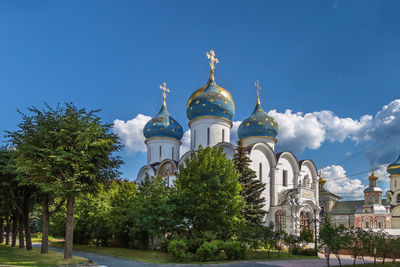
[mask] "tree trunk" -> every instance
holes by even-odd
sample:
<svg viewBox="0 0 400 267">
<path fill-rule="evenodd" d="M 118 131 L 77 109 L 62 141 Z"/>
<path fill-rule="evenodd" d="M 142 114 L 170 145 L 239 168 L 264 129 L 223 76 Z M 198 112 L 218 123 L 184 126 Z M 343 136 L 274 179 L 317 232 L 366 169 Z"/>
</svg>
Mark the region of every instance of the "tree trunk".
<svg viewBox="0 0 400 267">
<path fill-rule="evenodd" d="M 330 252 L 326 257 L 327 262 L 327 266 L 330 267 Z"/>
<path fill-rule="evenodd" d="M 19 244 L 19 248 L 24 248 L 24 228 L 22 216 L 19 212 L 18 214 L 18 228 Z"/>
<path fill-rule="evenodd" d="M 68 198 L 66 208 L 67 208 L 67 212 L 65 240 L 64 259 L 72 259 L 73 238 L 73 228 L 74 212 L 74 208 L 75 196 L 70 196 L 72 197 Z"/>
<path fill-rule="evenodd" d="M 0 217 L 0 243 L 1 245 L 4 241 L 4 218 L 2 217 Z"/>
<path fill-rule="evenodd" d="M 47 254 L 48 252 L 48 245 L 49 225 L 50 216 L 49 211 L 49 202 L 48 195 L 46 195 L 43 197 L 42 204 L 42 237 L 41 250 L 41 254 Z"/>
<path fill-rule="evenodd" d="M 10 243 L 10 229 L 11 231 L 10 222 L 10 218 L 8 215 L 6 218 L 6 223 L 7 225 L 5 229 L 6 235 L 5 237 L 6 245 L 9 245 Z"/>
<path fill-rule="evenodd" d="M 337 254 L 335 253 L 336 258 L 338 259 L 339 265 L 341 267 L 342 266 L 340 256 L 340 254 Z M 339 253 L 339 252 L 338 251 L 338 253 Z"/>
<path fill-rule="evenodd" d="M 13 217 L 12 221 L 13 219 L 12 234 L 12 242 L 11 246 L 14 247 L 16 246 L 17 230 L 17 220 L 16 211 L 13 211 Z"/>
<path fill-rule="evenodd" d="M 31 233 L 29 223 L 29 209 L 27 206 L 27 209 L 23 215 L 23 222 L 25 231 L 26 247 L 27 251 L 32 250 L 32 246 Z"/>
</svg>

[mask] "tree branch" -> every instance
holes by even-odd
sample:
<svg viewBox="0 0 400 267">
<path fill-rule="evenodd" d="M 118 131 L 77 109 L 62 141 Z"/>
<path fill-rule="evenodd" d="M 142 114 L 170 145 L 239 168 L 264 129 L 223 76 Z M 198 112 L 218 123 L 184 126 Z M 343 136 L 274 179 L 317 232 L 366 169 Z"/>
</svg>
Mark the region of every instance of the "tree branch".
<svg viewBox="0 0 400 267">
<path fill-rule="evenodd" d="M 9 187 L 13 202 L 15 206 L 21 215 L 22 214 L 24 213 L 22 209 L 19 206 L 16 201 L 14 192 L 11 187 Z"/>
<path fill-rule="evenodd" d="M 50 216 L 55 213 L 59 211 L 65 202 L 65 199 L 63 199 L 57 206 L 53 211 L 49 211 L 49 214 Z"/>
</svg>

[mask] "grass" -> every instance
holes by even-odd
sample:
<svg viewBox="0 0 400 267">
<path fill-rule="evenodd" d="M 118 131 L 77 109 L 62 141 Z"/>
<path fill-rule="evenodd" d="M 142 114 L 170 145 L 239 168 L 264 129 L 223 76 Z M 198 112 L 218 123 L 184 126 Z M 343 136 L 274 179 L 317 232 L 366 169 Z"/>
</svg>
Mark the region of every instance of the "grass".
<svg viewBox="0 0 400 267">
<path fill-rule="evenodd" d="M 98 247 L 90 245 L 86 245 L 74 244 L 73 246 L 73 250 L 95 253 L 106 255 L 121 257 L 125 258 L 144 262 L 155 263 L 175 263 L 173 256 L 170 254 L 158 251 L 143 250 L 135 249 L 124 248 L 108 247 Z M 64 248 L 64 242 L 51 242 L 51 247 Z"/>
<path fill-rule="evenodd" d="M 159 251 L 142 250 L 125 248 L 105 247 L 98 247 L 90 245 L 82 245 L 74 244 L 73 249 L 81 251 L 113 256 L 121 257 L 137 261 L 145 262 L 150 263 L 157 263 L 161 264 L 170 263 L 178 263 L 171 254 Z M 269 258 L 266 251 L 249 251 L 245 259 L 240 261 L 267 260 L 289 260 L 312 259 L 317 259 L 317 256 L 309 256 L 287 255 L 287 253 L 280 253 L 279 255 L 277 251 L 271 251 Z M 52 242 L 51 246 L 60 248 L 64 248 L 64 242 Z M 222 260 L 218 261 L 207 262 L 209 263 L 222 263 L 231 262 L 233 261 Z M 204 264 L 204 262 L 190 262 L 193 263 L 200 263 Z"/>
<path fill-rule="evenodd" d="M 7 246 L 3 244 L 0 244 L 0 261 L 1 265 L 10 266 L 54 266 L 75 264 L 88 263 L 88 260 L 80 257 L 75 257 L 71 260 L 63 260 L 64 255 L 60 253 L 49 250 L 49 254 L 40 254 L 40 248 L 35 248 L 31 251 L 26 251 L 26 249 L 20 249 L 16 247 Z"/>
</svg>

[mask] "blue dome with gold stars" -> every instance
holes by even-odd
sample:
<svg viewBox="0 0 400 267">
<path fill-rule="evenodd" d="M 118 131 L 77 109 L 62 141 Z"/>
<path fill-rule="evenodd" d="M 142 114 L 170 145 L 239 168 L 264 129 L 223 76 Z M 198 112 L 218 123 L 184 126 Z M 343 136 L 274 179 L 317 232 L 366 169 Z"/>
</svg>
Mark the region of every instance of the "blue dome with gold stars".
<svg viewBox="0 0 400 267">
<path fill-rule="evenodd" d="M 216 84 L 214 79 L 213 70 L 211 70 L 210 78 L 204 86 L 193 93 L 189 99 L 187 105 L 187 116 L 190 121 L 200 117 L 215 117 L 224 118 L 230 121 L 232 120 L 234 114 L 235 108 L 234 102 L 231 95 L 228 91 L 221 87 Z"/>
<path fill-rule="evenodd" d="M 157 115 L 153 118 L 147 122 L 143 130 L 143 133 L 146 139 L 150 138 L 159 137 L 171 138 L 181 140 L 183 136 L 183 131 L 181 125 L 175 120 L 171 117 L 167 109 L 165 99 L 161 108 Z"/>
<path fill-rule="evenodd" d="M 396 161 L 391 164 L 387 167 L 387 172 L 392 175 L 400 175 L 400 155 L 399 155 Z"/>
<path fill-rule="evenodd" d="M 258 137 L 256 136 L 265 137 L 270 137 L 275 139 L 278 133 L 279 128 L 277 123 L 275 119 L 268 115 L 262 108 L 258 97 L 257 103 L 253 112 L 250 117 L 244 120 L 240 125 L 238 129 L 238 135 L 239 139 L 250 137 Z"/>
</svg>

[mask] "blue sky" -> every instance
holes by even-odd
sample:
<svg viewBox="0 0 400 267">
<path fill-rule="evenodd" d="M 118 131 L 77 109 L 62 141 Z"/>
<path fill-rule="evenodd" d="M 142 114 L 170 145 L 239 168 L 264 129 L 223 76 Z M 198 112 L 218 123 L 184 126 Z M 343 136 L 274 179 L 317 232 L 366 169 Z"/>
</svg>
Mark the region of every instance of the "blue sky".
<svg viewBox="0 0 400 267">
<path fill-rule="evenodd" d="M 264 110 L 275 110 L 285 126 L 281 130 L 294 129 L 294 137 L 282 132 L 281 148 L 294 150 L 299 159 L 312 158 L 318 166 L 326 168 L 326 175 L 337 176 L 343 171 L 331 167 L 378 142 L 368 153 L 361 153 L 340 164 L 347 175 L 369 170 L 371 162 L 379 166 L 394 161 L 400 146 L 400 136 L 395 125 L 400 125 L 398 95 L 400 84 L 400 21 L 398 17 L 400 1 L 336 0 L 296 1 L 52 1 L 10 1 L 2 0 L 0 4 L 0 87 L 2 98 L 0 124 L 2 130 L 14 130 L 20 119 L 16 109 L 24 110 L 29 106 L 41 106 L 44 101 L 52 105 L 59 102 L 72 101 L 78 106 L 90 109 L 102 109 L 101 116 L 107 122 L 132 120 L 140 114 L 154 117 L 161 104 L 160 84 L 165 81 L 172 90 L 167 99 L 168 109 L 187 131 L 186 102 L 191 93 L 206 82 L 209 68 L 205 53 L 213 47 L 220 62 L 216 68 L 216 82 L 231 92 L 236 104 L 235 121 L 242 121 L 252 112 L 255 102 L 254 81 L 259 79 L 262 87 L 261 98 Z M 120 153 L 126 163 L 122 168 L 124 178 L 135 179 L 138 170 L 146 161 L 144 153 L 130 148 Z M 392 103 L 381 116 L 374 116 L 388 103 Z M 367 174 L 351 177 L 365 183 Z M 306 140 L 304 148 L 292 147 Z M 320 111 L 329 111 L 333 117 L 328 118 Z M 371 115 L 362 122 L 361 116 Z M 351 178 L 348 182 L 353 187 Z"/>
</svg>

